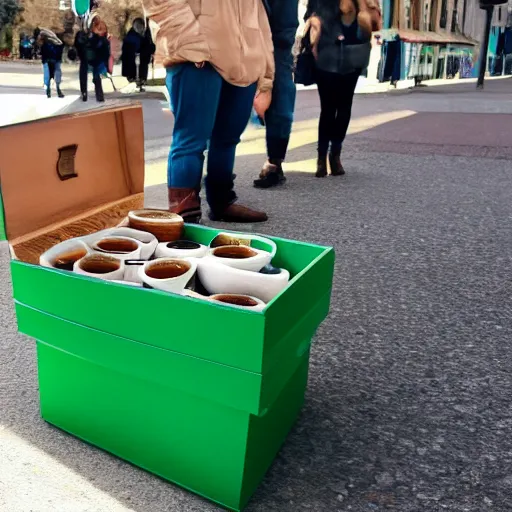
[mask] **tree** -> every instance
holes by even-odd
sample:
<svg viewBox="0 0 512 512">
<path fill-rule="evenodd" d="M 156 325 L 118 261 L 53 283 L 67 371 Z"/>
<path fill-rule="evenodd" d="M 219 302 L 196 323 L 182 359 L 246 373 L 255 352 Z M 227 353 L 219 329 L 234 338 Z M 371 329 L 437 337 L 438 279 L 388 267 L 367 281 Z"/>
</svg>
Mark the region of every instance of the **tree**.
<svg viewBox="0 0 512 512">
<path fill-rule="evenodd" d="M 23 10 L 18 0 L 0 0 L 0 31 L 2 31 L 6 25 L 9 25 L 13 23 L 17 15 Z"/>
</svg>

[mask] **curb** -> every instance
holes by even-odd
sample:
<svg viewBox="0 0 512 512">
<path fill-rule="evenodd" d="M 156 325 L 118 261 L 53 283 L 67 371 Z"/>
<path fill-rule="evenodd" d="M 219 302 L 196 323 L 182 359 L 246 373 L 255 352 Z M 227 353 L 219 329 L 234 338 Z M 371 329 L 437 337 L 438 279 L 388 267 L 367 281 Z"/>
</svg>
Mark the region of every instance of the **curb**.
<svg viewBox="0 0 512 512">
<path fill-rule="evenodd" d="M 162 101 L 166 100 L 166 96 L 163 92 L 155 91 L 136 92 L 130 93 L 124 93 L 120 91 L 115 92 L 106 94 L 106 98 L 119 99 L 131 99 L 129 100 L 137 99 L 141 100 L 148 99 L 162 100 Z"/>
</svg>

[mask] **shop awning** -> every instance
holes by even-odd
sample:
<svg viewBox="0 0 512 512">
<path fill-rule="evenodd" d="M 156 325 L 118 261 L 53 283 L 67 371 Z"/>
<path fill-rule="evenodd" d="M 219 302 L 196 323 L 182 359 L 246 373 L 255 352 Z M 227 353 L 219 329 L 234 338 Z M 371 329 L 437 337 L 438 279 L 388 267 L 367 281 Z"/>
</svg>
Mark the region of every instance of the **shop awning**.
<svg viewBox="0 0 512 512">
<path fill-rule="evenodd" d="M 421 31 L 405 29 L 393 29 L 386 32 L 386 36 L 394 36 L 398 35 L 403 41 L 411 43 L 442 44 L 453 44 L 471 46 L 477 45 L 478 43 L 472 39 L 459 34 L 455 34 L 440 32 Z"/>
</svg>

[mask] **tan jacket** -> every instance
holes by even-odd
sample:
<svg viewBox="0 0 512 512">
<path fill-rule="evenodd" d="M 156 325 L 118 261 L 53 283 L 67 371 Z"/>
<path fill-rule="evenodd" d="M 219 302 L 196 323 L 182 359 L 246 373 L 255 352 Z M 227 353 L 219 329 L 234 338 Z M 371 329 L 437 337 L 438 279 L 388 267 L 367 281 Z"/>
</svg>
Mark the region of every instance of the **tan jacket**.
<svg viewBox="0 0 512 512">
<path fill-rule="evenodd" d="M 151 22 L 151 26 L 158 53 L 163 54 L 164 66 L 168 67 L 183 62 L 210 62 L 226 81 L 236 86 L 247 86 L 258 81 L 260 92 L 271 89 L 274 76 L 274 65 L 273 48 L 270 27 L 262 0 L 143 0 L 145 11 Z"/>
</svg>

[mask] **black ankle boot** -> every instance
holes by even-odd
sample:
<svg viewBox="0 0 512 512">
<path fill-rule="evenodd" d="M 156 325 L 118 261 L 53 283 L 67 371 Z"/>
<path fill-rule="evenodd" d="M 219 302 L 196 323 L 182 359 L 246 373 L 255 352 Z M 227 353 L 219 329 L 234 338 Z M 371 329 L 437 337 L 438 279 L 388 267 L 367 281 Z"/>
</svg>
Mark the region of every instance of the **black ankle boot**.
<svg viewBox="0 0 512 512">
<path fill-rule="evenodd" d="M 46 89 L 46 94 L 48 98 L 51 98 L 51 89 L 49 85 Z"/>
<path fill-rule="evenodd" d="M 319 178 L 323 178 L 323 177 L 327 176 L 327 159 L 324 157 L 319 157 L 317 161 L 317 170 L 315 176 Z"/>
<path fill-rule="evenodd" d="M 93 79 L 93 81 L 95 88 L 95 92 L 96 100 L 99 102 L 104 102 L 105 100 L 102 85 L 101 77 L 98 76 Z"/>
<path fill-rule="evenodd" d="M 345 171 L 341 162 L 340 155 L 340 153 L 332 153 L 329 155 L 329 159 L 331 174 L 333 176 L 337 176 L 344 175 Z"/>
<path fill-rule="evenodd" d="M 83 102 L 87 102 L 88 98 L 88 96 L 87 92 L 83 92 L 85 93 L 82 93 L 82 100 Z"/>
<path fill-rule="evenodd" d="M 64 95 L 61 90 L 59 86 L 57 86 L 57 94 L 59 98 L 64 98 Z"/>
<path fill-rule="evenodd" d="M 258 179 L 254 180 L 254 187 L 259 188 L 269 188 L 274 187 L 283 183 L 286 181 L 282 167 L 282 160 L 273 159 L 269 159 L 263 167 L 261 171 Z"/>
</svg>

